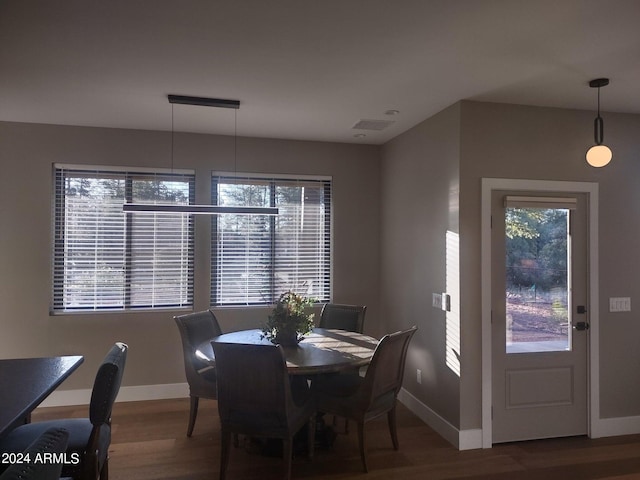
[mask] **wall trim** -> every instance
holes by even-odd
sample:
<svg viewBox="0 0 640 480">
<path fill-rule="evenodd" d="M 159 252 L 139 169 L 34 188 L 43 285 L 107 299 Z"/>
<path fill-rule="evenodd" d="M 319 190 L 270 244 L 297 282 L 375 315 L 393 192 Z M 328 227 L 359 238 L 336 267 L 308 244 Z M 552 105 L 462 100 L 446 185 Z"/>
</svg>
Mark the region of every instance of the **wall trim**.
<svg viewBox="0 0 640 480">
<path fill-rule="evenodd" d="M 413 413 L 440 435 L 454 446 L 460 450 L 478 449 L 482 447 L 482 429 L 460 430 L 454 426 L 402 387 L 399 393 L 398 400 L 402 403 Z"/>
<path fill-rule="evenodd" d="M 185 398 L 189 396 L 188 383 L 178 383 L 176 384 L 166 384 L 135 386 L 125 386 L 121 387 L 116 402 L 154 400 L 178 398 Z M 91 394 L 91 389 L 80 389 L 78 390 L 57 390 L 44 400 L 40 406 L 45 407 L 83 405 L 89 405 Z"/>
<path fill-rule="evenodd" d="M 640 434 L 640 416 L 632 416 L 628 417 L 618 417 L 599 419 L 596 421 L 592 427 L 590 438 L 595 438 L 615 436 L 636 434 Z"/>
</svg>

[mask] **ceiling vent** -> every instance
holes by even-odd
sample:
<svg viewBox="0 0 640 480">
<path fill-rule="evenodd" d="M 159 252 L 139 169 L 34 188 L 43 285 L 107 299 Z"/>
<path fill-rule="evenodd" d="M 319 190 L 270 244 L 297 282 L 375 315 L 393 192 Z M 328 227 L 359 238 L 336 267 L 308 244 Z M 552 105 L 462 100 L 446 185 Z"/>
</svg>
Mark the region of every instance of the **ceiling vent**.
<svg viewBox="0 0 640 480">
<path fill-rule="evenodd" d="M 362 130 L 372 130 L 379 131 L 383 130 L 394 123 L 396 121 L 384 120 L 380 120 L 362 119 L 357 122 L 352 128 Z"/>
</svg>

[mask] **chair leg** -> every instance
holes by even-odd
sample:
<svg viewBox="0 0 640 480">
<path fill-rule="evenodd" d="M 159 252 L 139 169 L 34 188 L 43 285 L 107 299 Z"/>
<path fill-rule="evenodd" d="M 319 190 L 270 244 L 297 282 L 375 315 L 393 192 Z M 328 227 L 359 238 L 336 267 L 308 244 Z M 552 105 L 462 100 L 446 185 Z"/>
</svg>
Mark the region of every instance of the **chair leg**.
<svg viewBox="0 0 640 480">
<path fill-rule="evenodd" d="M 359 445 L 361 457 L 365 473 L 368 473 L 367 456 L 365 447 L 364 426 L 364 421 L 358 421 L 358 431 Z"/>
<path fill-rule="evenodd" d="M 225 479 L 230 453 L 231 436 L 231 432 L 227 430 L 223 429 L 221 432 L 221 444 L 220 467 L 220 480 L 224 480 Z"/>
<path fill-rule="evenodd" d="M 314 413 L 310 418 L 308 425 L 308 436 L 307 440 L 308 446 L 308 459 L 312 461 L 314 454 L 315 441 L 316 425 L 316 414 Z"/>
<path fill-rule="evenodd" d="M 292 454 L 292 450 L 293 450 L 292 446 L 293 442 L 291 437 L 283 439 L 283 450 L 284 472 L 284 480 L 290 480 L 291 476 Z"/>
<path fill-rule="evenodd" d="M 100 472 L 99 479 L 102 480 L 108 480 L 109 476 L 108 461 L 109 460 L 108 455 L 104 462 L 102 469 Z"/>
<path fill-rule="evenodd" d="M 389 429 L 395 451 L 399 449 L 399 445 L 398 441 L 396 423 L 396 411 L 394 406 L 387 414 Z"/>
<path fill-rule="evenodd" d="M 190 414 L 188 427 L 187 434 L 188 437 L 191 437 L 194 428 L 197 415 L 199 401 L 199 397 L 191 395 L 190 398 Z"/>
</svg>

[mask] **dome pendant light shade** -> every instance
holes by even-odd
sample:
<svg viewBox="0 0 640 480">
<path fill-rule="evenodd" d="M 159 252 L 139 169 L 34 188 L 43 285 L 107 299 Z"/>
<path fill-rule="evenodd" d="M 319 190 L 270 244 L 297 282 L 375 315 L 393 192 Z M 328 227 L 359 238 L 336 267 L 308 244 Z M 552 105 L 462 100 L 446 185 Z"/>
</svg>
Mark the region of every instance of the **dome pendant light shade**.
<svg viewBox="0 0 640 480">
<path fill-rule="evenodd" d="M 607 165 L 611 161 L 612 157 L 612 152 L 610 148 L 605 145 L 597 145 L 590 147 L 586 154 L 586 159 L 589 165 L 593 167 L 603 167 Z"/>
<path fill-rule="evenodd" d="M 600 115 L 600 88 L 609 84 L 609 79 L 605 78 L 601 78 L 589 81 L 589 86 L 593 88 L 598 88 L 598 105 L 597 116 L 594 122 L 594 137 L 595 145 L 588 149 L 586 156 L 586 160 L 589 165 L 593 167 L 603 167 L 610 163 L 612 156 L 612 152 L 610 148 L 603 144 L 604 130 L 603 118 Z"/>
</svg>

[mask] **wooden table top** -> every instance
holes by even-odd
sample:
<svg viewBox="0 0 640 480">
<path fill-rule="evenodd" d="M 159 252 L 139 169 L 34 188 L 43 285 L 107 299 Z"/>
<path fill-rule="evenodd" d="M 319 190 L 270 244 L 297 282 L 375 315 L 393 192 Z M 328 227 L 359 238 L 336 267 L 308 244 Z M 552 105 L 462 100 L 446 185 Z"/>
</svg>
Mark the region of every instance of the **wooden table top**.
<svg viewBox="0 0 640 480">
<path fill-rule="evenodd" d="M 25 421 L 33 410 L 73 372 L 85 359 L 81 356 L 61 356 L 59 357 L 11 359 L 0 360 L 0 388 L 2 392 L 0 399 L 0 437 Z"/>
<path fill-rule="evenodd" d="M 297 346 L 283 347 L 289 373 L 293 375 L 308 375 L 324 373 L 337 372 L 367 365 L 370 361 L 378 342 L 375 338 L 362 334 L 340 330 L 315 328 L 311 333 L 307 334 Z M 258 344 L 272 344 L 269 340 L 262 338 L 262 330 L 256 329 L 226 333 L 199 345 L 195 354 L 200 358 L 214 367 L 215 361 L 211 342 Z"/>
</svg>

